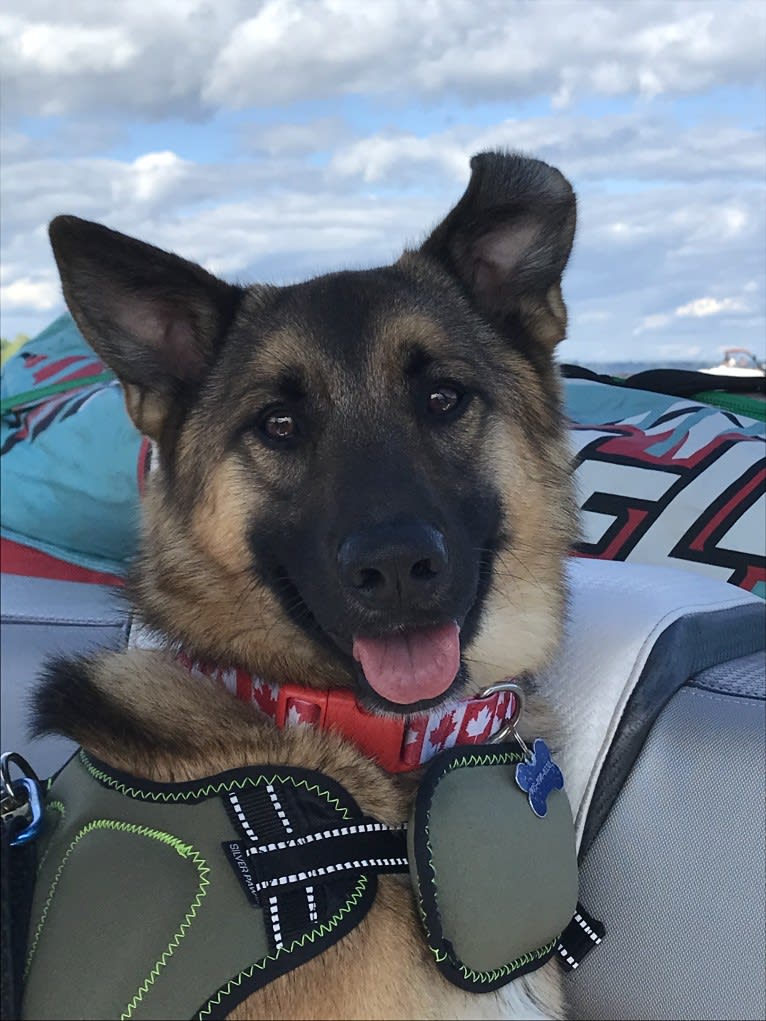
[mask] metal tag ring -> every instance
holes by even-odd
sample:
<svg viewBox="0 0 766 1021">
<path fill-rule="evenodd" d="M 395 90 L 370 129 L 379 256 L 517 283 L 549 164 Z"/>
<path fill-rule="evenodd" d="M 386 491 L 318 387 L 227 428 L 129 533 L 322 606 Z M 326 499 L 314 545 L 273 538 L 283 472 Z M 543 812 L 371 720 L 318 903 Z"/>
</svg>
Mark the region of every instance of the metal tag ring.
<svg viewBox="0 0 766 1021">
<path fill-rule="evenodd" d="M 15 752 L 5 752 L 0 757 L 0 785 L 3 799 L 10 798 L 14 803 L 18 800 L 17 795 L 13 788 L 10 775 L 10 765 L 14 764 L 21 770 L 23 777 L 33 780 L 39 786 L 40 781 L 30 764 L 19 754 Z"/>
<path fill-rule="evenodd" d="M 490 686 L 483 690 L 478 697 L 483 699 L 498 693 L 507 691 L 513 694 L 515 699 L 514 711 L 510 719 L 505 722 L 496 733 L 489 738 L 489 743 L 501 743 L 511 736 L 520 741 L 516 732 L 516 726 L 523 712 L 525 699 L 523 689 L 517 684 L 511 681 L 503 681 Z"/>
</svg>

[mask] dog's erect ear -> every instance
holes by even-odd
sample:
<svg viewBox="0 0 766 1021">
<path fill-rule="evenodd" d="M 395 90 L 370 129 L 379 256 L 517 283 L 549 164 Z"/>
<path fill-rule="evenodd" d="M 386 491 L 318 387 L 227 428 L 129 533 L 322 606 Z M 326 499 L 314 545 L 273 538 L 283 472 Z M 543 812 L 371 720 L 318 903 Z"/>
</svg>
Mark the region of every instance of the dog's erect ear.
<svg viewBox="0 0 766 1021">
<path fill-rule="evenodd" d="M 561 297 L 560 280 L 572 247 L 576 218 L 576 203 L 572 187 L 559 171 L 540 161 L 502 152 L 488 152 L 474 156 L 471 161 L 472 176 L 463 197 L 422 246 L 421 251 L 459 278 L 477 308 L 503 333 L 515 337 L 520 326 L 533 341 L 552 347 L 563 338 L 566 328 L 566 311 Z"/>
<path fill-rule="evenodd" d="M 82 334 L 123 383 L 128 411 L 138 428 L 153 439 L 159 439 L 172 403 L 198 383 L 215 357 L 217 346 L 233 317 L 243 290 L 217 279 L 196 264 L 95 223 L 70 216 L 59 216 L 50 224 L 50 238 L 68 306 Z"/>
</svg>

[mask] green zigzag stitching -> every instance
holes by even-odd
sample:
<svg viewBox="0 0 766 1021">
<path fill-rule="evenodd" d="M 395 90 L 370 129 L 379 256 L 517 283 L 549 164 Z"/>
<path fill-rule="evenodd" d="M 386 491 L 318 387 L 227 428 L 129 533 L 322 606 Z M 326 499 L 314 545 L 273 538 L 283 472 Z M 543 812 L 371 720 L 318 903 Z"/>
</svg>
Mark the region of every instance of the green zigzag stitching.
<svg viewBox="0 0 766 1021">
<path fill-rule="evenodd" d="M 501 968 L 488 972 L 478 972 L 458 963 L 458 969 L 467 980 L 476 983 L 488 983 L 496 981 L 500 978 L 513 973 L 520 968 L 549 953 L 556 943 L 556 937 L 550 943 L 539 949 L 525 954 Z M 505 753 L 470 753 L 452 761 L 443 775 L 465 765 L 494 765 L 520 761 L 524 758 L 520 753 L 507 752 Z M 428 938 L 429 949 L 439 964 L 448 960 L 448 954 L 431 947 L 422 898 L 418 890 L 418 906 Z M 435 889 L 436 872 L 433 860 L 433 852 L 429 835 L 426 841 L 429 857 L 429 864 L 433 876 L 432 883 Z"/>
<path fill-rule="evenodd" d="M 476 983 L 486 983 L 493 982 L 502 977 L 511 975 L 520 968 L 548 954 L 556 944 L 558 938 L 554 937 L 551 942 L 536 950 L 525 954 L 510 963 L 490 972 L 477 972 L 462 964 L 458 964 L 458 969 L 467 980 Z M 438 951 L 429 945 L 429 949 L 439 963 L 448 959 L 448 954 Z"/>
<path fill-rule="evenodd" d="M 159 839 L 173 847 L 180 856 L 193 862 L 199 874 L 199 888 L 179 928 L 120 1017 L 120 1021 L 126 1021 L 132 1017 L 134 1011 L 159 975 L 161 968 L 165 966 L 191 925 L 206 893 L 210 881 L 207 877 L 210 870 L 205 860 L 192 845 L 184 844 L 178 839 L 160 831 L 150 831 L 145 834 L 140 832 L 145 828 L 133 827 L 133 831 Z"/>
<path fill-rule="evenodd" d="M 477 972 L 464 965 L 458 965 L 458 970 L 463 974 L 465 978 L 473 982 L 492 982 L 505 975 L 509 975 L 525 965 L 547 954 L 554 946 L 557 941 L 555 937 L 550 943 L 539 949 L 525 954 L 501 968 L 491 972 Z M 428 947 L 438 963 L 442 963 L 450 958 L 447 953 L 436 949 L 428 943 Z M 427 922 L 422 898 L 418 890 L 417 904 L 423 925 L 427 933 Z"/>
<path fill-rule="evenodd" d="M 453 760 L 445 770 L 443 776 L 457 768 L 466 765 L 476 766 L 477 765 L 485 765 L 506 764 L 510 762 L 520 762 L 524 756 L 518 752 L 507 752 L 503 753 L 468 753 L 460 758 Z"/>
<path fill-rule="evenodd" d="M 342 919 L 358 902 L 367 887 L 368 879 L 366 875 L 362 875 L 348 900 L 328 922 L 323 923 L 311 932 L 293 941 L 290 946 L 279 949 L 276 954 L 267 956 L 239 972 L 237 976 L 233 978 L 213 997 L 209 1000 L 196 1016 L 202 1018 L 209 1016 L 214 1006 L 219 1005 L 223 997 L 229 994 L 233 987 L 241 985 L 244 979 L 252 977 L 256 970 L 264 970 L 269 962 L 276 960 L 280 957 L 293 952 L 307 943 L 313 943 L 317 938 L 327 935 L 335 929 Z"/>
<path fill-rule="evenodd" d="M 58 812 L 62 820 L 66 816 L 66 811 L 65 805 L 60 800 L 52 800 L 45 803 L 45 808 Z M 50 840 L 48 846 L 45 851 L 37 866 L 36 875 L 39 875 L 49 855 L 51 849 Z"/>
<path fill-rule="evenodd" d="M 120 1017 L 120 1021 L 131 1018 L 136 1008 L 186 933 L 196 915 L 209 883 L 207 876 L 210 871 L 206 862 L 195 848 L 166 832 L 114 820 L 99 819 L 91 821 L 78 832 L 67 849 L 54 877 L 28 953 L 24 976 L 27 976 L 46 921 L 52 900 L 67 862 L 79 842 L 87 835 L 95 830 L 104 829 L 126 832 L 155 839 L 173 848 L 181 857 L 191 859 L 199 872 L 199 888 L 181 925 Z"/>
<path fill-rule="evenodd" d="M 289 782 L 296 788 L 302 787 L 321 796 L 347 820 L 351 819 L 349 811 L 340 805 L 339 800 L 315 784 L 310 784 L 305 780 L 297 780 L 290 776 L 282 776 L 277 773 L 268 778 L 264 776 L 256 778 L 246 777 L 241 780 L 222 781 L 218 784 L 208 784 L 189 791 L 169 792 L 150 792 L 127 786 L 93 765 L 83 750 L 79 755 L 85 767 L 94 778 L 119 791 L 126 797 L 163 802 L 171 802 L 184 801 L 201 794 L 206 797 L 225 791 L 268 784 Z"/>
</svg>

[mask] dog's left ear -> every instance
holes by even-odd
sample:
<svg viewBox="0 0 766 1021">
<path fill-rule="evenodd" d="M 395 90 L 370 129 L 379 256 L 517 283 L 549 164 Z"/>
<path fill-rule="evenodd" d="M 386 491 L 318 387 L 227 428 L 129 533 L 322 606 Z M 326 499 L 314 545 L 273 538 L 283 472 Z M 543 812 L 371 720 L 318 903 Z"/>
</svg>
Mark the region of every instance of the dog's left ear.
<svg viewBox="0 0 766 1021">
<path fill-rule="evenodd" d="M 540 161 L 502 152 L 487 152 L 472 157 L 470 183 L 459 202 L 425 242 L 420 251 L 460 279 L 474 305 L 501 333 L 522 344 L 526 337 L 551 349 L 566 335 L 566 312 L 560 289 L 561 277 L 571 251 L 576 221 L 576 201 L 570 184 L 559 171 Z"/>
</svg>

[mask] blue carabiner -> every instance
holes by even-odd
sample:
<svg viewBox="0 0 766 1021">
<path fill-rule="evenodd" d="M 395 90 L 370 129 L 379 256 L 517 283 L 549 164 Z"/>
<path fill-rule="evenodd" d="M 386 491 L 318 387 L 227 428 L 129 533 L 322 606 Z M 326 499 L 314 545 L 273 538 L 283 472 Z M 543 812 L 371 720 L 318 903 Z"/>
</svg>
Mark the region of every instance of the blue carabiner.
<svg viewBox="0 0 766 1021">
<path fill-rule="evenodd" d="M 12 782 L 11 787 L 16 797 L 17 788 L 23 788 L 23 793 L 19 790 L 20 797 L 16 798 L 28 807 L 29 820 L 25 828 L 10 841 L 10 846 L 20 846 L 33 840 L 38 836 L 43 824 L 44 816 L 40 785 L 37 780 L 29 777 L 22 777 Z"/>
</svg>

